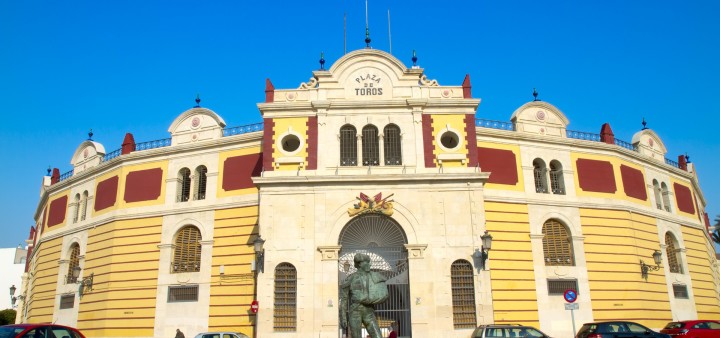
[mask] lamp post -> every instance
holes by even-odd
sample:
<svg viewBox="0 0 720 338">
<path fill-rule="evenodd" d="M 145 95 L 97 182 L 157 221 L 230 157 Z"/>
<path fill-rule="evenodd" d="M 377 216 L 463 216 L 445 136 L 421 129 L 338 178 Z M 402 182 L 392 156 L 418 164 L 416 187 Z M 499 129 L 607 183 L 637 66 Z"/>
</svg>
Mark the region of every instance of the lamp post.
<svg viewBox="0 0 720 338">
<path fill-rule="evenodd" d="M 17 289 L 16 288 L 13 284 L 9 289 L 10 293 L 11 304 L 11 308 L 13 308 L 15 307 L 15 303 L 17 299 L 14 295 Z"/>
<path fill-rule="evenodd" d="M 80 284 L 78 289 L 78 293 L 81 298 L 86 288 L 90 291 L 92 290 L 94 275 L 92 272 L 90 276 L 79 279 L 81 270 L 80 266 L 75 266 L 72 271 L 72 275 L 76 282 L 76 283 Z"/>
<path fill-rule="evenodd" d="M 658 251 L 656 249 L 652 255 L 652 256 L 655 263 L 655 266 L 648 265 L 643 262 L 644 261 L 640 260 L 641 270 L 641 277 L 645 279 L 647 282 L 649 271 L 655 271 L 659 270 L 662 258 L 662 254 Z"/>
<path fill-rule="evenodd" d="M 263 248 L 265 240 L 260 237 L 262 236 L 258 235 L 258 237 L 254 240 L 253 245 L 254 243 L 254 250 L 256 257 L 256 273 L 260 274 L 258 273 L 264 272 L 264 248 Z"/>
</svg>

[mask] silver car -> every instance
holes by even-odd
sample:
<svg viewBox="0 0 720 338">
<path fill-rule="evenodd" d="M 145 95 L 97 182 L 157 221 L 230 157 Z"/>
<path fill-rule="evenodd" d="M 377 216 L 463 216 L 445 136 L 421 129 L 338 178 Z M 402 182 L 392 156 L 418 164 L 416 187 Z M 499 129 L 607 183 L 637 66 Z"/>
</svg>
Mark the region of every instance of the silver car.
<svg viewBox="0 0 720 338">
<path fill-rule="evenodd" d="M 195 338 L 250 338 L 250 337 L 242 333 L 232 332 L 207 332 L 203 333 L 200 333 L 195 336 Z"/>
</svg>

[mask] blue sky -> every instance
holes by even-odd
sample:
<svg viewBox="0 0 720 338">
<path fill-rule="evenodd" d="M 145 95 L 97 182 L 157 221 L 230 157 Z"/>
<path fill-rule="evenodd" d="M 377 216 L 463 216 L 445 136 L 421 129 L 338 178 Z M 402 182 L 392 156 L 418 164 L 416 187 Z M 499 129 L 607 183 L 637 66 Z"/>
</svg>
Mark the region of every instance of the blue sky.
<svg viewBox="0 0 720 338">
<path fill-rule="evenodd" d="M 276 88 L 294 88 L 311 77 L 322 51 L 329 66 L 343 54 L 343 13 L 347 13 L 347 50 L 364 49 L 365 2 L 361 0 L 327 1 L 34 1 L 0 1 L 0 107 L 4 121 L 0 126 L 0 158 L 4 159 L 6 173 L 0 180 L 6 192 L 0 195 L 3 233 L 0 247 L 14 247 L 27 237 L 37 205 L 41 180 L 49 165 L 65 172 L 71 169 L 70 157 L 92 127 L 95 141 L 102 143 L 108 152 L 119 148 L 125 132 L 133 133 L 137 142 L 169 137 L 167 130 L 174 118 L 194 104 L 195 94 L 200 93 L 202 105 L 220 114 L 230 127 L 262 121 L 255 104 L 264 100 L 265 78 L 270 78 Z M 720 146 L 712 120 L 720 114 L 715 98 L 720 92 L 719 1 L 512 1 L 407 1 L 369 0 L 369 22 L 373 48 L 391 51 L 388 36 L 388 9 L 391 17 L 392 54 L 409 66 L 414 49 L 428 77 L 446 85 L 460 85 L 466 73 L 471 75 L 473 97 L 483 99 L 476 114 L 481 118 L 508 121 L 514 110 L 531 99 L 533 87 L 538 89 L 540 99 L 556 105 L 570 120 L 569 129 L 597 133 L 603 123 L 610 122 L 616 137 L 629 142 L 643 120 L 663 139 L 672 160 L 687 152 L 698 171 L 711 219 L 720 213 L 720 176 L 713 171 L 720 166 Z"/>
</svg>

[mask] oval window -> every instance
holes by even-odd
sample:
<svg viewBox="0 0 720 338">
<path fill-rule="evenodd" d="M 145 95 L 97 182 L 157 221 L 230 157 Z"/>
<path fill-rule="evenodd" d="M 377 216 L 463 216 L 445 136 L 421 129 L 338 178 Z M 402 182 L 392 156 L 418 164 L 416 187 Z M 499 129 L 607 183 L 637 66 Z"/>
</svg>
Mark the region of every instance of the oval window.
<svg viewBox="0 0 720 338">
<path fill-rule="evenodd" d="M 456 133 L 449 131 L 447 131 L 441 135 L 440 141 L 443 147 L 450 149 L 453 149 L 459 146 L 459 137 Z"/>
<path fill-rule="evenodd" d="M 282 142 L 282 149 L 286 152 L 293 152 L 297 150 L 300 146 L 300 140 L 296 135 L 290 134 L 283 137 L 281 144 Z"/>
</svg>

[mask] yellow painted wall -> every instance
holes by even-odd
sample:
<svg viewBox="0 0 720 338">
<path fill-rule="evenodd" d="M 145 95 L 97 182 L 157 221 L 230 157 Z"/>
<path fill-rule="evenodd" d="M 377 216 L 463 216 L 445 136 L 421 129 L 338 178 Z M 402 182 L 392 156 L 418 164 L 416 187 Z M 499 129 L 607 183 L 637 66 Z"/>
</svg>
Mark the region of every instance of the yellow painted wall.
<svg viewBox="0 0 720 338">
<path fill-rule="evenodd" d="M 672 320 L 665 277 L 662 271 L 650 271 L 647 282 L 641 278 L 640 260 L 654 266 L 652 253 L 660 248 L 655 218 L 625 211 L 586 209 L 581 209 L 580 212 L 590 290 L 593 306 L 593 316 L 596 321 L 624 319 L 638 322 L 649 327 L 663 327 L 668 322 Z"/>
<path fill-rule="evenodd" d="M 43 216 L 45 219 L 45 230 L 55 230 L 70 224 L 72 217 L 71 213 L 74 209 L 69 207 L 70 203 L 74 203 L 73 197 L 69 195 L 69 190 L 65 190 L 57 193 L 50 197 L 48 203 L 46 204 L 47 212 Z M 58 199 L 62 198 L 67 197 L 67 202 L 65 208 L 65 216 L 62 222 L 54 225 L 49 227 L 48 219 L 50 212 L 52 203 Z"/>
<path fill-rule="evenodd" d="M 158 162 L 146 163 L 130 166 L 120 168 L 120 175 L 118 185 L 118 197 L 116 204 L 120 210 L 121 209 L 131 207 L 139 207 L 164 204 L 165 202 L 165 195 L 167 188 L 166 180 L 168 176 L 168 161 L 160 161 Z M 160 195 L 155 200 L 143 201 L 128 203 L 124 202 L 124 196 L 126 185 L 126 177 L 130 172 L 150 169 L 159 168 L 163 171 L 161 180 Z"/>
<path fill-rule="evenodd" d="M 274 118 L 273 137 L 273 159 L 278 159 L 282 157 L 299 157 L 303 159 L 303 167 L 307 166 L 307 128 L 308 117 L 299 117 L 297 118 Z M 283 136 L 287 134 L 289 130 L 300 138 L 302 144 L 300 150 L 295 154 L 291 155 L 287 155 L 281 151 L 277 144 Z M 281 164 L 274 170 L 297 170 L 299 165 L 295 163 L 289 164 Z"/>
<path fill-rule="evenodd" d="M 87 247 L 83 271 L 84 277 L 94 272 L 94 283 L 92 291 L 88 292 L 81 298 L 78 313 L 78 328 L 88 336 L 124 337 L 137 336 L 154 336 L 155 308 L 158 276 L 159 248 L 161 237 L 162 217 L 140 219 L 111 222 L 89 230 Z"/>
<path fill-rule="evenodd" d="M 717 270 L 711 268 L 715 258 L 715 252 L 712 244 L 705 234 L 704 230 L 688 227 L 683 227 L 683 243 L 686 250 L 687 265 L 692 282 L 692 290 L 694 297 L 698 318 L 702 319 L 711 318 L 720 318 L 720 296 L 718 293 L 720 289 L 720 285 L 717 284 L 720 277 Z"/>
<path fill-rule="evenodd" d="M 699 215 L 697 202 L 695 197 L 696 193 L 693 188 L 691 183 L 686 181 L 682 181 L 671 179 L 668 186 L 668 190 L 674 193 L 674 185 L 677 184 L 687 187 L 691 194 L 690 198 L 691 198 L 695 212 L 694 214 L 684 212 L 679 209 L 677 205 L 677 200 L 675 195 L 670 197 L 671 210 L 679 215 L 691 218 L 697 219 L 702 222 L 702 219 L 697 215 Z"/>
<path fill-rule="evenodd" d="M 253 337 L 253 323 L 256 317 L 249 314 L 250 305 L 254 298 L 254 278 L 250 263 L 254 260 L 254 252 L 253 243 L 258 232 L 258 210 L 256 206 L 240 208 L 219 210 L 215 211 L 215 220 L 210 299 L 208 331 L 230 331 L 241 332 Z M 221 277 L 219 272 L 221 264 L 225 267 L 224 275 Z M 265 273 L 269 273 L 266 269 Z"/>
<path fill-rule="evenodd" d="M 217 191 L 217 197 L 222 198 L 232 196 L 251 194 L 257 194 L 258 190 L 256 187 L 249 188 L 243 189 L 231 190 L 227 191 L 223 189 L 224 166 L 225 161 L 229 158 L 233 157 L 253 154 L 257 154 L 261 153 L 261 147 L 249 147 L 251 148 L 246 148 L 223 152 L 219 153 L 219 169 Z"/>
<path fill-rule="evenodd" d="M 524 178 L 521 164 L 520 151 L 520 147 L 517 145 L 504 144 L 484 142 L 478 142 L 478 147 L 496 149 L 509 150 L 513 152 L 515 156 L 516 166 L 516 170 L 518 177 L 518 182 L 514 186 L 505 184 L 486 183 L 484 188 L 490 190 L 503 190 L 524 191 Z M 487 171 L 480 167 L 481 171 Z"/>
<path fill-rule="evenodd" d="M 592 197 L 607 198 L 611 197 L 615 199 L 620 199 L 650 207 L 651 200 L 649 194 L 644 202 L 643 201 L 625 194 L 620 168 L 621 164 L 641 171 L 645 180 L 647 181 L 646 174 L 644 168 L 630 162 L 624 161 L 617 157 L 582 153 L 571 153 L 572 168 L 575 173 L 578 173 L 577 164 L 577 159 L 584 159 L 602 161 L 606 161 L 612 164 L 616 188 L 615 194 L 610 193 L 606 193 L 589 191 L 585 191 L 580 188 L 579 181 L 577 174 L 573 176 L 577 197 Z"/>
<path fill-rule="evenodd" d="M 35 248 L 36 254 L 33 258 L 31 269 L 34 273 L 34 277 L 31 281 L 29 288 L 30 299 L 26 303 L 28 307 L 28 314 L 27 323 L 33 323 L 52 322 L 56 298 L 60 296 L 56 293 L 58 278 L 59 275 L 66 276 L 59 271 L 58 262 L 60 260 L 62 247 L 62 238 L 42 242 L 39 246 Z"/>
<path fill-rule="evenodd" d="M 527 204 L 517 204 L 486 202 L 485 207 L 486 224 L 487 230 L 493 235 L 493 245 L 489 261 L 494 313 L 494 321 L 499 324 L 508 323 L 518 323 L 539 327 L 539 320 L 531 244 L 529 239 L 530 229 Z M 480 273 L 488 273 L 487 270 Z"/>
<path fill-rule="evenodd" d="M 122 168 L 118 168 L 98 177 L 95 179 L 93 195 L 94 197 L 97 193 L 97 187 L 99 183 L 108 179 L 114 176 L 118 176 L 118 184 L 115 203 L 114 205 L 101 210 L 96 212 L 95 209 L 94 202 L 93 200 L 93 205 L 87 207 L 90 209 L 90 214 L 93 217 L 99 216 L 106 213 L 118 209 L 119 203 L 123 198 L 124 194 L 124 185 L 120 185 L 121 182 L 120 178 L 128 173 L 123 173 Z M 167 187 L 163 184 L 163 190 Z"/>
<path fill-rule="evenodd" d="M 461 161 L 453 161 L 443 160 L 443 166 L 448 167 L 464 167 L 468 165 L 467 158 L 468 152 L 466 143 L 467 139 L 465 128 L 466 127 L 465 120 L 466 116 L 458 114 L 459 115 L 432 115 L 432 133 L 434 150 L 433 152 L 436 157 L 434 160 L 436 165 L 439 165 L 437 158 L 437 154 L 460 154 L 464 155 L 466 160 L 464 165 Z M 459 146 L 451 151 L 442 150 L 444 149 L 439 145 L 438 136 L 441 135 L 448 126 L 453 131 L 457 133 L 459 138 Z"/>
</svg>

